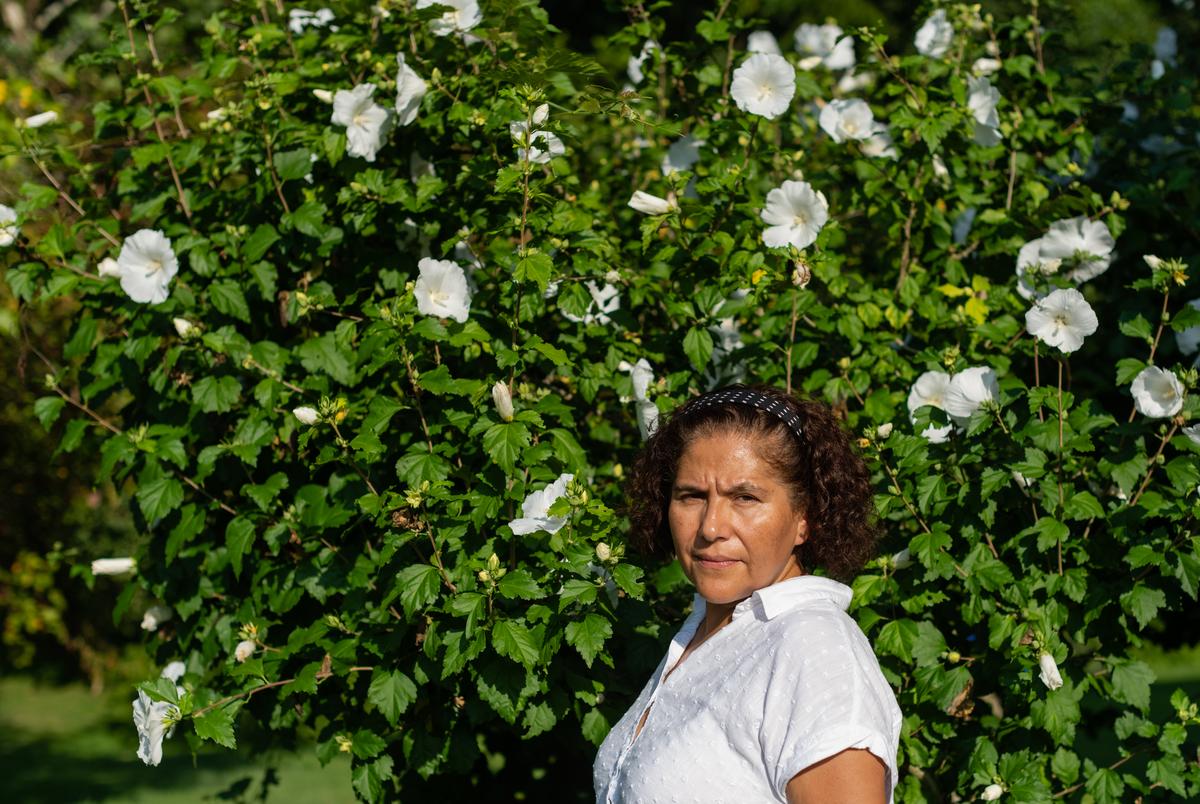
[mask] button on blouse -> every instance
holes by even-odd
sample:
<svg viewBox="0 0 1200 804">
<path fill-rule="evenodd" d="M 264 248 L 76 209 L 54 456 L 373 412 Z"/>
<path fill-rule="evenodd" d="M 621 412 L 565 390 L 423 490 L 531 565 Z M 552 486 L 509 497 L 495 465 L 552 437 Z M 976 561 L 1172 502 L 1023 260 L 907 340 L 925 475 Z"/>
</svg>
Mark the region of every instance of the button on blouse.
<svg viewBox="0 0 1200 804">
<path fill-rule="evenodd" d="M 848 586 L 818 576 L 800 576 L 766 587 L 737 605 L 732 621 L 709 637 L 667 678 L 701 623 L 706 605 L 697 594 L 692 613 L 672 641 L 666 655 L 634 704 L 604 739 L 594 764 L 594 787 L 598 804 L 651 804 L 673 802 L 786 802 L 786 785 L 799 771 L 849 748 L 867 749 L 888 766 L 888 801 L 898 778 L 896 763 L 901 714 L 867 639 L 846 611 L 852 594 Z M 636 730 L 643 713 L 648 713 L 640 734 Z"/>
</svg>

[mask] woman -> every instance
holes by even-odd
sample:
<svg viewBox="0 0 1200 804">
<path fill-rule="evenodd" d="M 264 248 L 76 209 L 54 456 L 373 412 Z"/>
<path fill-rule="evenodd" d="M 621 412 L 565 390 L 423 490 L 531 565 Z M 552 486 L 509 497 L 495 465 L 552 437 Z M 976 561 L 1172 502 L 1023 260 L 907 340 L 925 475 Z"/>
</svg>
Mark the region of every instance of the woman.
<svg viewBox="0 0 1200 804">
<path fill-rule="evenodd" d="M 889 802 L 897 779 L 896 758 L 901 715 L 866 637 L 845 612 L 852 592 L 840 582 L 808 573 L 817 568 L 834 577 L 851 579 L 873 552 L 875 542 L 869 473 L 830 410 L 820 403 L 795 399 L 773 388 L 734 386 L 690 400 L 650 438 L 631 471 L 629 490 L 633 542 L 650 554 L 675 554 L 696 589 L 695 606 L 640 696 L 603 742 L 593 767 L 597 802 L 773 802 L 835 804 Z"/>
</svg>

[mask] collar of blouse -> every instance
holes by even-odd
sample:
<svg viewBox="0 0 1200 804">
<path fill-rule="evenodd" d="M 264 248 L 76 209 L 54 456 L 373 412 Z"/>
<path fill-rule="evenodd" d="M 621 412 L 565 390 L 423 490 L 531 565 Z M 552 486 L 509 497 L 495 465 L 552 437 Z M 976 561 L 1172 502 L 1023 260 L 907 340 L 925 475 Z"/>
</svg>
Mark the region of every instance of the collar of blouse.
<svg viewBox="0 0 1200 804">
<path fill-rule="evenodd" d="M 785 580 L 756 591 L 749 597 L 737 604 L 733 613 L 733 619 L 755 611 L 761 612 L 764 619 L 769 620 L 798 607 L 817 602 L 833 602 L 843 611 L 847 609 L 851 600 L 852 592 L 848 586 L 828 578 L 810 575 L 805 575 Z M 700 603 L 699 594 L 695 603 Z"/>
</svg>

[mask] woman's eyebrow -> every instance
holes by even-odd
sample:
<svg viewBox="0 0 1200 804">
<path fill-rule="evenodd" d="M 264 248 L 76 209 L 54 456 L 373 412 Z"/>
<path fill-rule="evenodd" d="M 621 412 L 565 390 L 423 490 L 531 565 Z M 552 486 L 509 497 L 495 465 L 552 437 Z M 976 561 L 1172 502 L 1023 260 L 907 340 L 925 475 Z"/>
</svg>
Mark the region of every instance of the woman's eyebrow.
<svg viewBox="0 0 1200 804">
<path fill-rule="evenodd" d="M 749 481 L 743 481 L 724 488 L 720 492 L 729 496 L 734 496 L 747 493 L 754 494 L 762 494 L 765 490 L 761 487 Z M 672 486 L 672 493 L 704 493 L 707 489 L 703 486 L 677 482 Z"/>
</svg>

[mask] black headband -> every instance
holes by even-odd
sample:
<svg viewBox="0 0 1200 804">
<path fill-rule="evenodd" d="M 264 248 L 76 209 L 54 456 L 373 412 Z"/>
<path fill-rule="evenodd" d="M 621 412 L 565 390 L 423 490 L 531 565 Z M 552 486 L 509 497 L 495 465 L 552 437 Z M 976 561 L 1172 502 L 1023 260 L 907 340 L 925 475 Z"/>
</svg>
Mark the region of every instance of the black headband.
<svg viewBox="0 0 1200 804">
<path fill-rule="evenodd" d="M 751 389 L 735 388 L 715 391 L 702 395 L 689 401 L 684 407 L 684 415 L 704 409 L 729 404 L 738 404 L 752 407 L 774 416 L 788 427 L 791 432 L 799 438 L 802 432 L 800 416 L 785 400 L 770 396 Z"/>
</svg>

